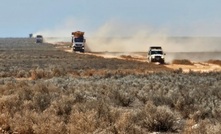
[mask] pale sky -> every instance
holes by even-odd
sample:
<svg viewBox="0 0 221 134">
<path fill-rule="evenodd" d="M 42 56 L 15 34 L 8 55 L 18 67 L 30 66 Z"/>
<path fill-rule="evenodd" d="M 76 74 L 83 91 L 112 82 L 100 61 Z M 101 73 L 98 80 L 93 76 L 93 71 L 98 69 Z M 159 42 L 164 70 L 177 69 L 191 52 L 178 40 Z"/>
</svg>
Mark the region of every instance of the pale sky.
<svg viewBox="0 0 221 134">
<path fill-rule="evenodd" d="M 111 28 L 116 27 L 115 31 L 123 32 L 128 34 L 134 31 L 130 29 L 136 29 L 156 31 L 163 31 L 172 36 L 221 36 L 221 0 L 0 0 L 0 37 L 27 37 L 30 33 L 34 33 L 44 31 L 60 32 L 61 37 L 65 32 L 65 30 L 69 32 L 77 30 L 81 30 L 89 33 L 93 33 L 102 27 Z"/>
</svg>

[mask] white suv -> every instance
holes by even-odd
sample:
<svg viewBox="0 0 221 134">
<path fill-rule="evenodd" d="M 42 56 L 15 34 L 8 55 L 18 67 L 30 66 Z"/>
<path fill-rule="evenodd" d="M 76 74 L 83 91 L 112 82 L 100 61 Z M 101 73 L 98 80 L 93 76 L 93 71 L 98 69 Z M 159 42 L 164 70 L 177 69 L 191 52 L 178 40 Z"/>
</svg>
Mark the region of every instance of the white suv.
<svg viewBox="0 0 221 134">
<path fill-rule="evenodd" d="M 149 49 L 147 56 L 148 63 L 149 62 L 158 62 L 162 64 L 166 63 L 165 62 L 165 53 L 163 53 L 163 51 L 161 47 L 159 46 L 151 46 Z"/>
</svg>

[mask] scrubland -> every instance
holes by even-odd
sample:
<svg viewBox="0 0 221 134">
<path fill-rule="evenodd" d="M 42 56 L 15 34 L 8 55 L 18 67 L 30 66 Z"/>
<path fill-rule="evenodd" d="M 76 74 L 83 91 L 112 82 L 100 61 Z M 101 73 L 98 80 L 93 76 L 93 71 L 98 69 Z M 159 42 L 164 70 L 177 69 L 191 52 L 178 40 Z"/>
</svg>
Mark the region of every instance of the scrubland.
<svg viewBox="0 0 221 134">
<path fill-rule="evenodd" d="M 2 133 L 37 134 L 45 134 L 68 133 L 72 134 L 91 133 L 96 134 L 119 133 L 143 134 L 155 132 L 164 133 L 182 133 L 186 134 L 193 133 L 212 133 L 217 134 L 221 132 L 221 72 L 195 72 L 183 73 L 182 69 L 176 70 L 169 69 L 162 65 L 158 65 L 141 62 L 121 60 L 117 59 L 109 59 L 88 55 L 72 53 L 68 53 L 54 48 L 54 46 L 49 44 L 35 44 L 33 39 L 0 39 L 0 123 L 0 130 Z"/>
</svg>

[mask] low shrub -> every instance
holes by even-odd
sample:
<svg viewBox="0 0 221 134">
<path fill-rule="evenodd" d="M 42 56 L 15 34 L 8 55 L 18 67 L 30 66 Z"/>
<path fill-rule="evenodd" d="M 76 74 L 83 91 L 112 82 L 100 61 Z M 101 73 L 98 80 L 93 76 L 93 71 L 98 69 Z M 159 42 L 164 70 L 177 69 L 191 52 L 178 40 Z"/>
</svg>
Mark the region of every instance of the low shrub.
<svg viewBox="0 0 221 134">
<path fill-rule="evenodd" d="M 23 70 L 19 70 L 17 73 L 17 76 L 15 77 L 20 78 L 26 78 L 30 77 L 30 75 L 28 71 Z"/>
<path fill-rule="evenodd" d="M 63 76 L 67 74 L 67 71 L 62 67 L 49 67 L 51 68 L 41 69 L 43 68 L 38 68 L 30 70 L 31 78 L 32 80 L 36 80 L 44 78 L 49 78 Z"/>
<path fill-rule="evenodd" d="M 147 131 L 154 132 L 173 132 L 178 128 L 174 128 L 177 120 L 176 116 L 174 112 L 172 112 L 170 108 L 166 106 L 159 106 L 157 107 L 150 102 L 146 104 L 144 109 L 143 112 L 143 126 L 149 130 Z"/>
<path fill-rule="evenodd" d="M 220 85 L 221 76 L 219 72 L 199 73 L 200 72 L 188 73 L 164 72 L 158 73 L 122 75 L 122 72 L 113 71 L 109 77 L 103 75 L 99 76 L 95 75 L 84 77 L 74 77 L 70 76 L 54 77 L 45 79 L 51 75 L 44 75 L 43 79 L 29 80 L 18 80 L 12 77 L 2 78 L 0 83 L 0 121 L 1 129 L 9 133 L 17 132 L 20 133 L 54 133 L 58 132 L 63 133 L 76 133 L 81 131 L 85 133 L 137 133 L 160 132 L 189 132 L 188 128 L 196 127 L 200 124 L 200 128 L 206 126 L 205 132 L 219 132 L 220 127 L 219 123 L 221 120 L 221 110 L 219 106 L 221 102 L 220 98 L 221 94 Z M 191 129 L 190 132 L 203 132 L 198 129 Z M 192 119 L 194 123 L 187 125 L 188 119 Z M 110 73 L 105 70 L 100 73 Z M 212 122 L 202 122 L 208 120 Z M 212 126 L 214 122 L 216 127 Z M 217 129 L 212 131 L 212 128 Z"/>
<path fill-rule="evenodd" d="M 32 80 L 36 80 L 39 79 L 44 78 L 45 74 L 43 69 L 34 69 L 36 70 L 31 70 L 31 78 Z"/>
<path fill-rule="evenodd" d="M 210 60 L 206 62 L 213 64 L 216 64 L 220 66 L 221 66 L 221 60 Z"/>
<path fill-rule="evenodd" d="M 193 65 L 193 64 L 190 60 L 186 59 L 179 59 L 181 60 L 177 59 L 174 59 L 172 62 L 172 64 L 176 64 L 187 65 Z"/>
<path fill-rule="evenodd" d="M 134 99 L 135 99 L 133 94 L 131 93 L 124 92 L 120 90 L 116 90 L 118 91 L 114 91 L 114 98 L 116 102 L 116 104 L 124 107 L 128 107 L 129 106 L 133 103 Z"/>
<path fill-rule="evenodd" d="M 76 110 L 75 111 L 74 110 L 70 116 L 70 120 L 69 129 L 71 134 L 88 133 L 92 133 L 96 130 L 98 126 L 97 125 L 97 121 L 98 121 L 96 116 L 97 116 L 96 110 L 95 112 L 94 110 L 83 112 Z"/>
</svg>

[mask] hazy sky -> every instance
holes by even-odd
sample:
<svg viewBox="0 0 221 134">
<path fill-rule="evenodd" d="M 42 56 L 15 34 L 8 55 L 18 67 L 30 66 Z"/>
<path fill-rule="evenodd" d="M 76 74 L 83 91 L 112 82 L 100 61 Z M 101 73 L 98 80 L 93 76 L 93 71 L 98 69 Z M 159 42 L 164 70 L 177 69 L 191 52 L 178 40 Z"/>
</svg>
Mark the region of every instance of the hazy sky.
<svg viewBox="0 0 221 134">
<path fill-rule="evenodd" d="M 96 31 L 105 27 L 106 29 L 115 27 L 114 31 L 121 32 L 129 34 L 138 29 L 145 31 L 146 30 L 157 32 L 163 31 L 170 35 L 177 36 L 221 36 L 221 0 L 0 0 L 0 37 L 26 37 L 31 33 L 42 32 L 40 31 L 56 33 L 60 32 L 61 35 L 71 31 L 80 30 L 90 33 L 96 32 Z"/>
</svg>

